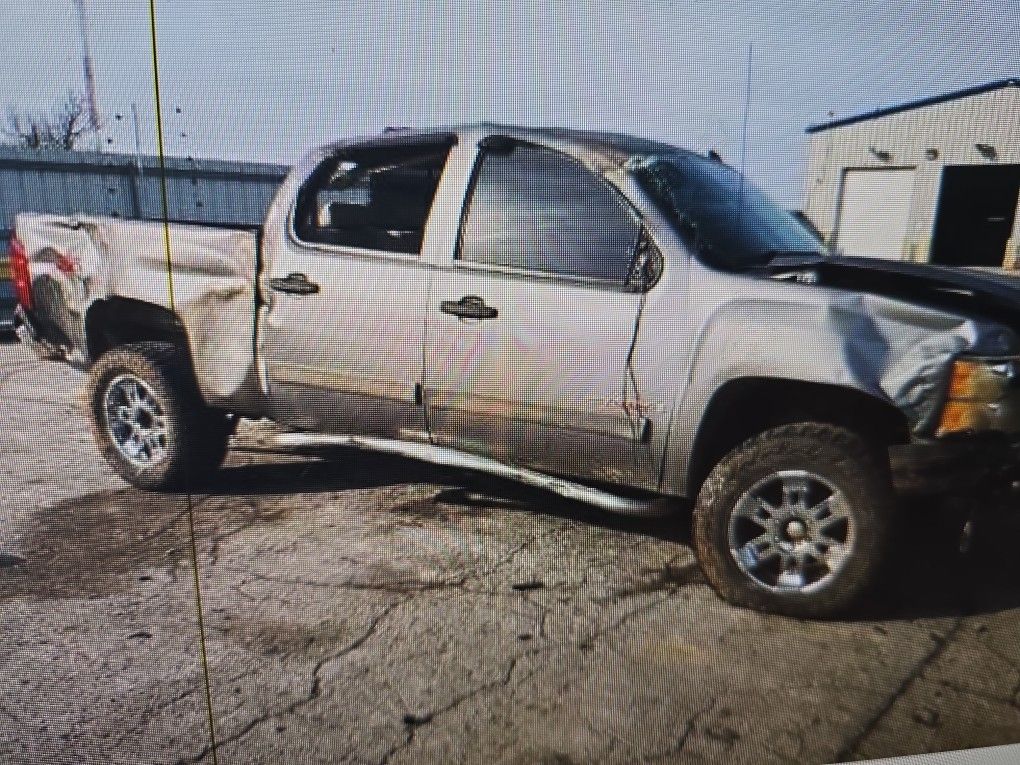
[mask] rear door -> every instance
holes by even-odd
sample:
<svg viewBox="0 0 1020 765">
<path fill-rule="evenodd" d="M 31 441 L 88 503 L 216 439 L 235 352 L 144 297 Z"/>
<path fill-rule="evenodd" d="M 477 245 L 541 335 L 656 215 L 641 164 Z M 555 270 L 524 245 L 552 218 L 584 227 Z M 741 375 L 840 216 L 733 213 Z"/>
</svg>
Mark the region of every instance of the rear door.
<svg viewBox="0 0 1020 765">
<path fill-rule="evenodd" d="M 627 373 L 642 296 L 626 289 L 642 228 L 636 213 L 613 187 L 573 158 L 537 145 L 500 143 L 499 148 L 480 151 L 463 213 L 459 243 L 450 266 L 434 281 L 428 311 L 425 398 L 433 441 L 523 466 L 590 479 L 645 484 L 655 468 L 647 450 L 636 447 L 645 436 L 645 423 L 634 401 Z"/>
<path fill-rule="evenodd" d="M 271 412 L 277 420 L 308 429 L 427 440 L 420 394 L 423 363 L 424 322 L 429 273 L 420 256 L 428 240 L 432 208 L 452 141 L 442 137 L 402 144 L 390 141 L 347 148 L 322 162 L 297 194 L 290 227 L 264 278 L 270 305 L 265 315 L 262 352 L 269 380 Z"/>
</svg>

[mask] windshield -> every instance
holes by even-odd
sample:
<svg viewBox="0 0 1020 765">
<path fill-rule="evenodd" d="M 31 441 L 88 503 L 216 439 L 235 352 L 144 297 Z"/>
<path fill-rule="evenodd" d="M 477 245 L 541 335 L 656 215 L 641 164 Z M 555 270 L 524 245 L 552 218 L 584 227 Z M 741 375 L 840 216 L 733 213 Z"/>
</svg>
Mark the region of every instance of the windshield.
<svg viewBox="0 0 1020 765">
<path fill-rule="evenodd" d="M 703 262 L 714 267 L 735 270 L 764 266 L 775 256 L 790 254 L 827 254 L 825 246 L 815 233 L 792 213 L 778 205 L 734 170 L 717 161 L 690 154 L 645 157 L 634 169 L 636 177 L 669 218 L 677 231 Z"/>
</svg>

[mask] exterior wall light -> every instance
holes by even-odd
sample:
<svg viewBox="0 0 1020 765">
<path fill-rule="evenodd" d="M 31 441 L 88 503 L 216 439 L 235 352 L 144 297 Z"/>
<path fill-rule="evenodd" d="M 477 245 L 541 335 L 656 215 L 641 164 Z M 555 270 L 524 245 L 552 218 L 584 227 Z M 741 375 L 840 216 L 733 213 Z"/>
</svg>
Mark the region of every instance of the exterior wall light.
<svg viewBox="0 0 1020 765">
<path fill-rule="evenodd" d="M 929 148 L 925 151 L 925 155 L 927 159 L 933 161 L 939 158 L 939 150 L 935 148 Z"/>
<path fill-rule="evenodd" d="M 880 150 L 873 146 L 869 147 L 869 152 L 876 158 L 883 162 L 889 162 L 892 157 L 891 153 L 885 150 Z"/>
<path fill-rule="evenodd" d="M 983 143 L 976 143 L 975 147 L 982 157 L 989 160 L 995 160 L 997 157 L 997 151 L 995 147 L 991 145 Z"/>
</svg>

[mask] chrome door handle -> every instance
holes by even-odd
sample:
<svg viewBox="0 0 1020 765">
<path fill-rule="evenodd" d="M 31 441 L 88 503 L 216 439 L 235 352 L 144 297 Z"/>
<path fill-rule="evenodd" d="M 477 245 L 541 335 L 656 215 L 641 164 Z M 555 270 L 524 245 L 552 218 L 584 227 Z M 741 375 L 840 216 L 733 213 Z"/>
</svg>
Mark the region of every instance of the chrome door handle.
<svg viewBox="0 0 1020 765">
<path fill-rule="evenodd" d="M 320 289 L 319 285 L 309 280 L 306 275 L 299 273 L 292 273 L 287 276 L 282 278 L 273 278 L 269 280 L 270 287 L 274 290 L 281 292 L 293 294 L 305 295 L 318 293 Z"/>
<path fill-rule="evenodd" d="M 490 319 L 498 317 L 498 310 L 487 305 L 482 297 L 467 295 L 457 301 L 449 300 L 441 301 L 440 310 L 445 313 L 463 318 L 478 319 Z"/>
</svg>

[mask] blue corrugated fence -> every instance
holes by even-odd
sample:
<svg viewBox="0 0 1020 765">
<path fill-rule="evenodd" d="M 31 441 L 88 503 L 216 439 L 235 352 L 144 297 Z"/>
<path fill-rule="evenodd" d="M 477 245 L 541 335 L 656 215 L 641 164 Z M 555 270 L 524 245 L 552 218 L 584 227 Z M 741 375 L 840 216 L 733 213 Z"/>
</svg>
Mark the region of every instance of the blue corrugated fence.
<svg viewBox="0 0 1020 765">
<path fill-rule="evenodd" d="M 126 218 L 158 219 L 162 217 L 159 179 L 160 169 L 157 157 L 72 151 L 40 151 L 0 146 L 0 248 L 5 254 L 16 214 L 24 211 L 69 214 L 75 213 L 109 215 Z M 201 159 L 167 158 L 165 163 L 170 218 L 200 222 L 250 225 L 260 224 L 273 194 L 289 168 L 281 165 Z"/>
</svg>

